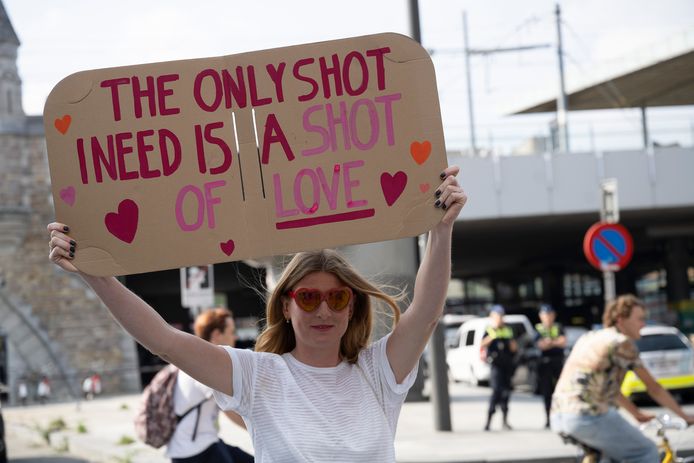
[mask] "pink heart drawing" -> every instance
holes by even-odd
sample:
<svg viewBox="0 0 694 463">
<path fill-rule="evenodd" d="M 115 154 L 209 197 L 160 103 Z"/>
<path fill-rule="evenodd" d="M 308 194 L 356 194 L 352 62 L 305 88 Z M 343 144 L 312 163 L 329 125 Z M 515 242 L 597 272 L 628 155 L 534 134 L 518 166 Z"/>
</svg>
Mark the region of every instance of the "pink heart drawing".
<svg viewBox="0 0 694 463">
<path fill-rule="evenodd" d="M 401 171 L 397 171 L 394 176 L 386 172 L 382 173 L 380 179 L 382 189 L 387 205 L 392 206 L 402 193 L 407 183 L 407 174 Z"/>
<path fill-rule="evenodd" d="M 125 199 L 119 204 L 117 213 L 113 212 L 106 214 L 105 219 L 106 226 L 109 232 L 119 239 L 127 243 L 132 243 L 136 233 L 138 225 L 138 206 L 133 200 Z"/>
<path fill-rule="evenodd" d="M 430 184 L 428 183 L 421 183 L 423 184 L 419 184 L 419 188 L 422 193 L 426 193 L 429 189 L 430 188 Z"/>
<path fill-rule="evenodd" d="M 69 186 L 60 190 L 59 195 L 62 200 L 69 205 L 72 206 L 74 205 L 76 198 L 76 191 L 73 186 Z"/>
<path fill-rule="evenodd" d="M 233 252 L 235 248 L 235 244 L 233 240 L 228 240 L 228 241 L 220 243 L 220 247 L 223 252 L 228 256 L 230 256 Z"/>
</svg>

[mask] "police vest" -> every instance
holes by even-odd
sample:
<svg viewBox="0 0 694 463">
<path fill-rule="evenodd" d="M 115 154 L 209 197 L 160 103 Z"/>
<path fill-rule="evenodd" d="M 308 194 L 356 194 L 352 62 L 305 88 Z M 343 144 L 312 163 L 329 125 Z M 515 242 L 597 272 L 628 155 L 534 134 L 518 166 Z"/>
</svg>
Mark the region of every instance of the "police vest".
<svg viewBox="0 0 694 463">
<path fill-rule="evenodd" d="M 559 338 L 561 335 L 560 326 L 554 323 L 549 329 L 545 327 L 541 322 L 535 326 L 540 338 L 548 338 L 553 340 Z M 541 356 L 544 358 L 548 358 L 563 359 L 564 354 L 564 350 L 559 347 L 552 347 L 552 348 L 542 351 Z"/>
<path fill-rule="evenodd" d="M 544 324 L 540 323 L 535 326 L 536 330 L 540 336 L 540 337 L 554 339 L 558 338 L 560 335 L 559 325 L 553 324 L 548 330 Z"/>
<path fill-rule="evenodd" d="M 507 326 L 499 327 L 501 328 L 496 328 L 489 326 L 486 330 L 487 334 L 493 339 L 513 339 L 513 332 L 511 328 Z"/>
<path fill-rule="evenodd" d="M 513 332 L 511 328 L 507 326 L 496 328 L 489 326 L 486 330 L 487 335 L 492 339 L 491 343 L 487 346 L 487 362 L 494 366 L 501 367 L 510 367 L 513 362 L 513 354 L 510 349 L 510 343 L 513 338 Z"/>
</svg>

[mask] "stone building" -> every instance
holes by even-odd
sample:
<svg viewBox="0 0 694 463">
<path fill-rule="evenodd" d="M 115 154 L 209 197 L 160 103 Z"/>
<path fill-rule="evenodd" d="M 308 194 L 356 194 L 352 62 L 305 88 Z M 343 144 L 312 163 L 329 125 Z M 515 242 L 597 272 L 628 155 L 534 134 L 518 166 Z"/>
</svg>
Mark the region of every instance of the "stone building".
<svg viewBox="0 0 694 463">
<path fill-rule="evenodd" d="M 22 89 L 16 61 L 20 43 L 3 5 L 0 1 L 0 382 L 9 386 L 5 391 L 14 402 L 18 381 L 26 381 L 29 387 L 30 398 L 35 392 L 37 381 L 44 375 L 50 378 L 54 398 L 66 398 L 79 394 L 80 381 L 94 370 L 101 374 L 105 392 L 139 392 L 140 380 L 136 345 L 108 314 L 97 298 L 79 277 L 60 271 L 48 262 L 46 224 L 53 220 L 53 208 L 42 116 L 25 116 L 21 101 Z"/>
</svg>

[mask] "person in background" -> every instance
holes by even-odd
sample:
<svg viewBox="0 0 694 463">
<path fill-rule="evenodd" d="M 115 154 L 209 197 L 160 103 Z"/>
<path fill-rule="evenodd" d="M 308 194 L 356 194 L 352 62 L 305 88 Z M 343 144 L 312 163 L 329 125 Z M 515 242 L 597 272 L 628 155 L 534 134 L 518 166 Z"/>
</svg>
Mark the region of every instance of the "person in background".
<svg viewBox="0 0 694 463">
<path fill-rule="evenodd" d="M 214 400 L 212 388 L 202 384 L 183 371 L 179 369 L 174 391 L 174 411 L 179 417 L 192 408 L 196 408 L 179 422 L 166 448 L 166 454 L 173 463 L 250 463 L 254 461 L 253 456 L 236 447 L 230 445 L 221 440 L 218 433 L 218 421 L 219 408 Z M 223 308 L 205 310 L 197 316 L 194 323 L 194 331 L 197 336 L 216 345 L 225 345 L 234 347 L 237 338 L 234 320 L 230 311 Z M 236 413 L 229 411 L 224 413 L 235 423 L 245 429 L 244 421 Z"/>
<path fill-rule="evenodd" d="M 50 398 L 51 390 L 50 383 L 48 377 L 42 375 L 42 377 L 38 384 L 37 389 L 37 395 L 38 399 L 41 404 L 45 404 Z"/>
<path fill-rule="evenodd" d="M 654 416 L 643 412 L 621 393 L 620 388 L 626 372 L 632 370 L 644 383 L 650 396 L 661 406 L 669 408 L 689 424 L 694 424 L 694 415 L 685 414 L 669 392 L 660 385 L 643 365 L 635 341 L 640 339 L 640 330 L 645 326 L 646 312 L 643 303 L 631 294 L 620 296 L 606 305 L 603 316 L 603 329 L 586 333 L 577 341 L 567 359 L 555 389 L 552 402 L 551 427 L 554 432 L 570 435 L 602 453 L 603 458 L 634 463 L 651 463 L 659 461 L 658 449 L 655 444 L 627 421 L 616 408 L 621 406 L 639 422 L 647 422 Z"/>
<path fill-rule="evenodd" d="M 99 396 L 102 392 L 102 383 L 100 375 L 98 373 L 94 373 L 91 377 L 92 392 L 93 396 L 94 397 Z"/>
<path fill-rule="evenodd" d="M 22 406 L 26 406 L 27 405 L 28 395 L 28 387 L 25 379 L 21 379 L 18 384 L 18 394 L 19 400 Z"/>
<path fill-rule="evenodd" d="M 0 463 L 8 463 L 7 452 L 4 422 L 2 414 L 2 401 L 0 401 Z"/>
<path fill-rule="evenodd" d="M 548 304 L 540 304 L 539 309 L 540 322 L 535 326 L 537 333 L 535 343 L 537 347 L 541 352 L 538 368 L 538 377 L 539 389 L 544 401 L 546 416 L 546 421 L 545 428 L 550 428 L 550 415 L 552 396 L 557 381 L 562 369 L 564 361 L 564 349 L 566 346 L 566 339 L 563 329 L 559 324 L 555 323 L 556 313 L 552 306 Z"/>
<path fill-rule="evenodd" d="M 490 324 L 487 328 L 482 340 L 481 347 L 486 354 L 486 359 L 490 366 L 490 385 L 492 390 L 486 423 L 484 430 L 489 432 L 492 419 L 497 407 L 501 409 L 503 416 L 503 428 L 507 430 L 512 429 L 508 421 L 509 401 L 512 388 L 512 377 L 515 370 L 514 361 L 518 347 L 512 329 L 505 325 L 503 318 L 505 311 L 504 307 L 498 304 L 492 306 L 489 314 Z"/>
</svg>

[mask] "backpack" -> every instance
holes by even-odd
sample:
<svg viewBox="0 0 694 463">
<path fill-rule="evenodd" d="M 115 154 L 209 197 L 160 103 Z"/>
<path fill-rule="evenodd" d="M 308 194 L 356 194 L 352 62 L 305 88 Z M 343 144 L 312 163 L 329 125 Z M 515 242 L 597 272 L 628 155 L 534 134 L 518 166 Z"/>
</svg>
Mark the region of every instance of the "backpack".
<svg viewBox="0 0 694 463">
<path fill-rule="evenodd" d="M 197 410 L 197 420 L 199 420 L 201 405 L 209 399 L 208 397 L 179 416 L 174 412 L 174 391 L 179 369 L 173 365 L 168 365 L 157 373 L 149 384 L 143 391 L 140 403 L 138 407 L 134 422 L 136 436 L 145 443 L 155 448 L 159 448 L 168 443 L 175 431 L 177 424 L 192 411 Z M 197 433 L 198 421 L 196 422 L 192 438 L 194 441 Z"/>
</svg>

